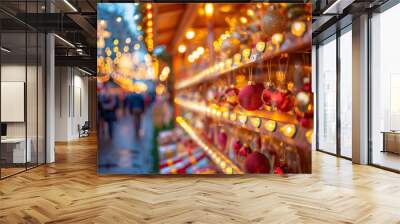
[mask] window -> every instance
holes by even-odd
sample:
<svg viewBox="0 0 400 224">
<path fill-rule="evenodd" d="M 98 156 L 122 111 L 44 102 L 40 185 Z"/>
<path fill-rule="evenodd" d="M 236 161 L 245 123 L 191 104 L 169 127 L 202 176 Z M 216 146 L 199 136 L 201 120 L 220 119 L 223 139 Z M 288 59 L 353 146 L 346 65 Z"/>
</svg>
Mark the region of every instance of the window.
<svg viewBox="0 0 400 224">
<path fill-rule="evenodd" d="M 352 38 L 351 25 L 341 33 L 340 40 L 340 154 L 345 157 L 352 158 Z"/>
<path fill-rule="evenodd" d="M 337 131 L 336 124 L 336 99 L 337 95 L 336 86 L 336 79 L 337 75 L 336 68 L 336 37 L 334 36 L 319 46 L 318 51 L 318 99 L 318 149 L 324 151 L 332 153 L 336 153 L 337 146 L 336 135 Z"/>
<path fill-rule="evenodd" d="M 400 51 L 400 45 L 397 43 L 400 38 L 400 34 L 396 28 L 399 20 L 400 22 L 400 5 L 397 5 L 379 14 L 374 15 L 371 19 L 371 72 L 371 95 L 370 102 L 371 138 L 372 144 L 371 153 L 372 163 L 381 166 L 396 170 L 400 170 L 400 102 L 398 98 L 400 94 L 400 65 L 398 59 L 398 55 Z"/>
</svg>

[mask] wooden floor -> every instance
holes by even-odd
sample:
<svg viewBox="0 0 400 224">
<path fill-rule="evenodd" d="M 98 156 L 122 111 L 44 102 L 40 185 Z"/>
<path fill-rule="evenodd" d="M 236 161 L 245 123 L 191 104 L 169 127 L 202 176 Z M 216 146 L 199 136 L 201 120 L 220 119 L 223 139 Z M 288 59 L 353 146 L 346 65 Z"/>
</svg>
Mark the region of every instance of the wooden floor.
<svg viewBox="0 0 400 224">
<path fill-rule="evenodd" d="M 175 223 L 325 223 L 400 223 L 400 175 L 372 167 L 353 165 L 348 161 L 317 152 L 313 153 L 313 175 L 294 175 L 287 177 L 269 175 L 265 176 L 193 177 L 159 176 L 155 177 L 133 176 L 101 176 L 96 173 L 96 142 L 94 138 L 86 139 L 68 144 L 58 144 L 55 164 L 40 167 L 0 181 L 0 223 Z"/>
</svg>

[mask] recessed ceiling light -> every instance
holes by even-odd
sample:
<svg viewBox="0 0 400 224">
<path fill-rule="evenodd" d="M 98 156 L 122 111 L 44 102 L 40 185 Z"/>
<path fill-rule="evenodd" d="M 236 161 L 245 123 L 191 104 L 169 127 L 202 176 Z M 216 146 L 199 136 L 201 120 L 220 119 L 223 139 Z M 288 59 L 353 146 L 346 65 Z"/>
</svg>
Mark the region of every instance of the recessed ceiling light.
<svg viewBox="0 0 400 224">
<path fill-rule="evenodd" d="M 6 48 L 2 47 L 0 48 L 2 52 L 3 51 L 7 53 L 10 53 L 12 51 Z"/>
</svg>

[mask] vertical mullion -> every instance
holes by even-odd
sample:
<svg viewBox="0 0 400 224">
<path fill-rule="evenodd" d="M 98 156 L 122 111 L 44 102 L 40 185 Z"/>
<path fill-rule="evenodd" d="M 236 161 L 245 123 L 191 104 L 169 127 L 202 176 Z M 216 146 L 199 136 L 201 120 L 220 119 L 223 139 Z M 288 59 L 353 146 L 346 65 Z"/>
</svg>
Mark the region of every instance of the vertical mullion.
<svg viewBox="0 0 400 224">
<path fill-rule="evenodd" d="M 340 86 L 341 80 L 341 71 L 340 44 L 340 39 L 341 33 L 339 27 L 337 27 L 336 36 L 336 152 L 337 156 L 341 157 L 341 116 L 340 112 L 341 106 L 340 108 L 341 98 Z"/>
<path fill-rule="evenodd" d="M 39 65 L 39 31 L 36 31 L 36 55 L 37 59 L 36 64 L 36 166 L 40 165 L 39 164 L 39 69 L 38 71 Z M 36 13 L 39 14 L 39 9 L 38 4 L 39 6 L 39 0 L 37 0 L 36 3 Z"/>
<path fill-rule="evenodd" d="M 368 22 L 367 39 L 368 52 L 367 55 L 367 67 L 368 65 L 367 74 L 368 91 L 367 98 L 367 108 L 368 106 L 367 117 L 368 121 L 367 128 L 368 135 L 367 139 L 368 143 L 368 157 L 367 155 L 368 164 L 373 164 L 372 132 L 372 95 L 371 97 L 372 91 L 372 65 L 371 61 L 372 51 L 372 31 L 371 27 L 372 11 L 368 11 L 368 19 L 367 24 Z"/>
<path fill-rule="evenodd" d="M 319 118 L 318 120 L 319 116 L 319 94 L 319 44 L 317 44 L 316 47 L 316 64 L 315 62 L 316 69 L 315 84 L 316 82 L 315 95 L 316 99 L 315 106 L 315 110 L 314 119 L 316 119 L 315 125 L 316 125 L 315 129 L 316 137 L 316 150 L 319 150 Z"/>
<path fill-rule="evenodd" d="M 25 83 L 24 94 L 25 98 L 24 103 L 24 109 L 25 129 L 25 170 L 27 170 L 27 157 L 28 159 L 27 151 L 28 147 L 27 136 L 28 129 L 27 128 L 28 123 L 27 114 L 27 88 L 28 74 L 27 76 L 28 70 L 28 49 L 27 51 L 28 45 L 28 28 L 26 22 L 25 25 Z M 27 21 L 27 0 L 25 2 L 25 21 Z"/>
<path fill-rule="evenodd" d="M 2 75 L 1 71 L 2 63 L 2 53 L 0 50 L 0 125 L 2 124 L 1 119 L 1 109 L 2 111 L 1 104 L 1 85 Z M 2 144 L 0 144 L 0 179 L 2 179 L 2 172 L 1 174 L 2 168 L 2 164 L 1 160 L 2 162 L 1 156 L 2 148 Z M 2 24 L 0 21 L 0 48 L 2 45 Z M 0 135 L 1 137 L 1 133 Z"/>
</svg>

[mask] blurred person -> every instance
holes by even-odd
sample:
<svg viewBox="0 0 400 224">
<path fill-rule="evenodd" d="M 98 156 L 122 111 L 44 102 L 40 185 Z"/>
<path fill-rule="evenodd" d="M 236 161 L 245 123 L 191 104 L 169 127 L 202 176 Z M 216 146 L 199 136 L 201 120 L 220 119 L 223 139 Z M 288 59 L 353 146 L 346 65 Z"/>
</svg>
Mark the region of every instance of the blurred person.
<svg viewBox="0 0 400 224">
<path fill-rule="evenodd" d="M 138 138 L 140 137 L 140 130 L 142 114 L 144 113 L 145 102 L 144 101 L 144 96 L 141 94 L 134 92 L 130 94 L 125 98 L 125 106 L 133 117 L 133 123 L 135 130 L 135 137 Z"/>
<path fill-rule="evenodd" d="M 119 101 L 118 96 L 110 94 L 103 94 L 98 98 L 99 102 L 98 102 L 100 109 L 99 107 L 100 114 L 103 118 L 108 127 L 108 134 L 111 140 L 113 138 L 113 134 L 114 124 L 117 120 L 117 117 L 116 112 L 119 106 Z"/>
</svg>

